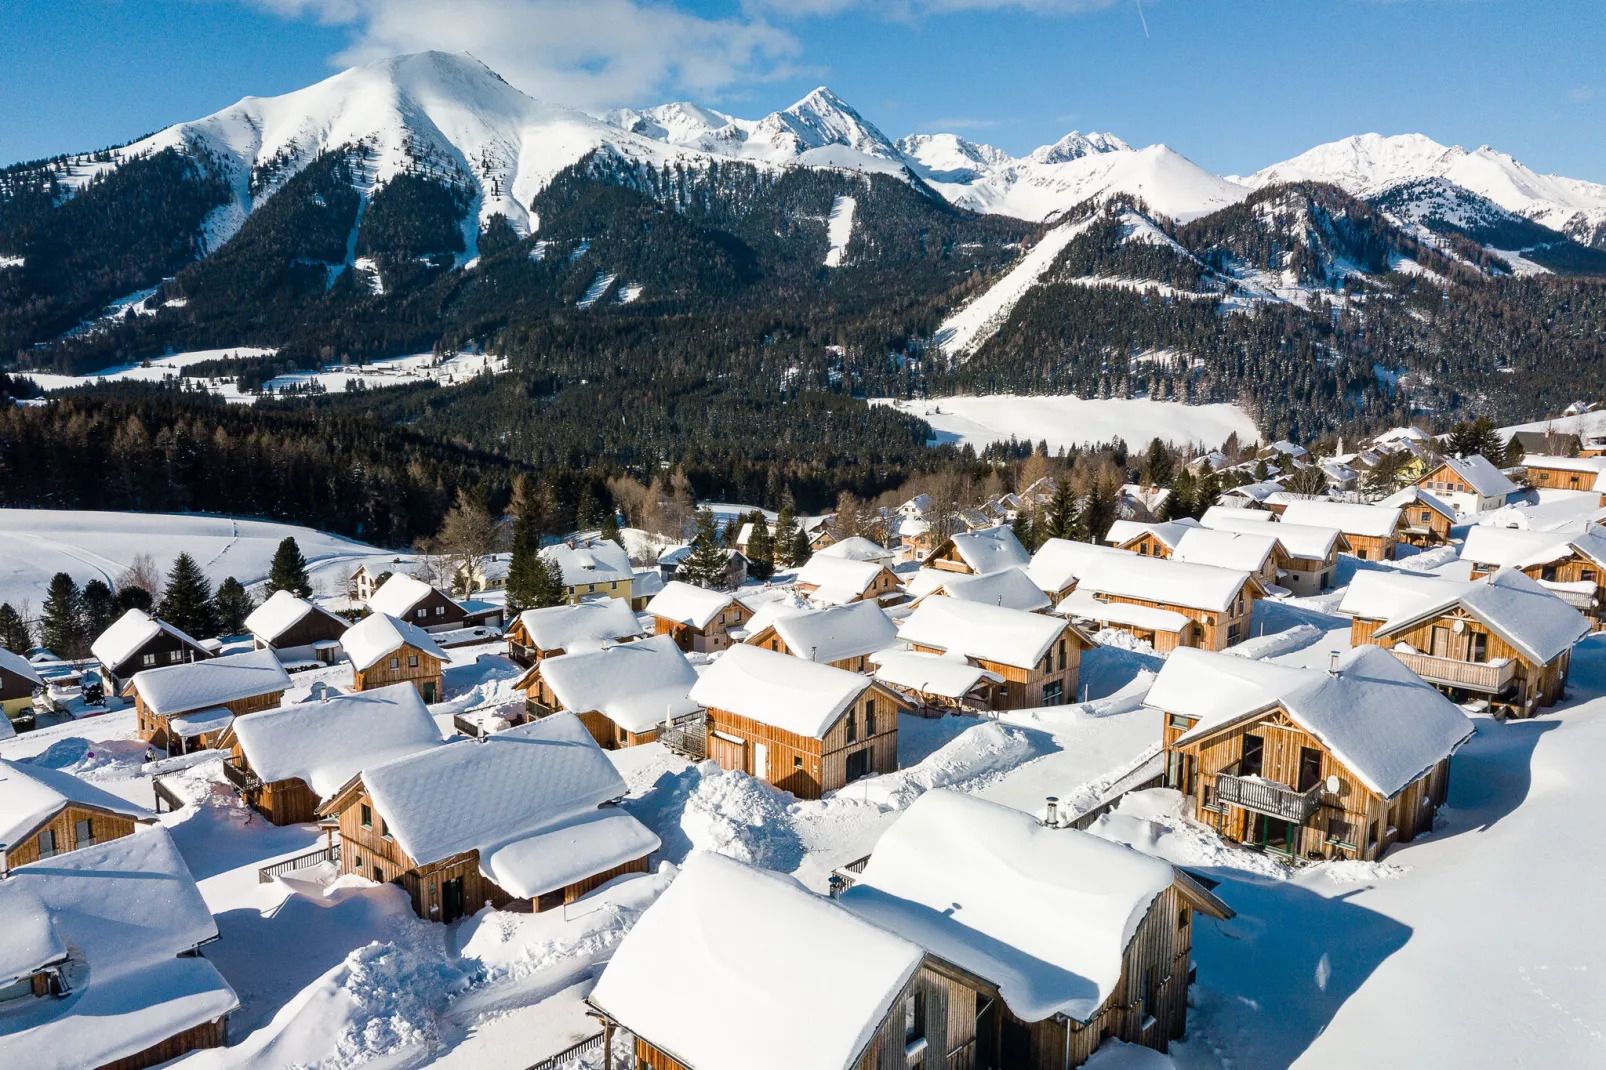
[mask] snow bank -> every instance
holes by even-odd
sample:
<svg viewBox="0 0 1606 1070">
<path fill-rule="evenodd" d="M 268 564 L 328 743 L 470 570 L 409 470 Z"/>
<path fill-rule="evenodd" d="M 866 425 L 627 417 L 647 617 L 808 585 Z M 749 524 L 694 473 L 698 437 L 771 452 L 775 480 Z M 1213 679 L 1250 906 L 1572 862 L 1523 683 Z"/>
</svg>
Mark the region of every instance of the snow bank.
<svg viewBox="0 0 1606 1070">
<path fill-rule="evenodd" d="M 1301 648 L 1319 640 L 1324 633 L 1312 624 L 1300 623 L 1288 629 L 1274 633 L 1253 637 L 1227 649 L 1225 653 L 1254 660 L 1261 660 L 1280 656 Z"/>
<path fill-rule="evenodd" d="M 788 797 L 743 772 L 721 770 L 711 760 L 697 767 L 700 779 L 689 795 L 679 825 L 694 849 L 716 853 L 765 868 L 788 872 L 802 863 L 802 846 L 790 821 Z"/>
<path fill-rule="evenodd" d="M 1036 748 L 1028 733 L 993 722 L 984 722 L 966 731 L 911 768 L 861 781 L 842 790 L 846 794 L 874 802 L 887 809 L 902 810 L 927 791 L 937 788 L 950 787 L 1013 768 L 1035 756 Z"/>
</svg>

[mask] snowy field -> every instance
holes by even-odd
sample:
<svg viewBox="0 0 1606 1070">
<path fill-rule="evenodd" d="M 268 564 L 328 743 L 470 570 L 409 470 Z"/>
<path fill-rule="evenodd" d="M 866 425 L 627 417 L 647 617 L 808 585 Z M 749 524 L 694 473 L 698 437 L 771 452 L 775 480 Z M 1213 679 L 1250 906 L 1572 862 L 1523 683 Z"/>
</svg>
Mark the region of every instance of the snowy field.
<svg viewBox="0 0 1606 1070">
<path fill-rule="evenodd" d="M 190 552 L 214 584 L 231 575 L 246 585 L 266 578 L 273 553 L 283 537 L 294 537 L 308 563 L 315 594 L 343 594 L 350 574 L 363 562 L 389 569 L 397 555 L 363 543 L 301 526 L 215 516 L 58 510 L 0 509 L 0 600 L 17 606 L 26 599 L 38 610 L 52 575 L 65 570 L 81 585 L 94 577 L 113 583 L 138 554 L 150 554 L 164 574 L 179 552 Z"/>
<path fill-rule="evenodd" d="M 1047 440 L 1049 451 L 1110 441 L 1119 436 L 1136 450 L 1157 436 L 1176 446 L 1219 446 L 1234 432 L 1244 444 L 1261 438 L 1252 418 L 1241 408 L 1230 404 L 1185 405 L 1177 402 L 1154 402 L 1143 399 L 1083 399 L 1073 395 L 1053 396 L 990 395 L 973 397 L 959 396 L 932 400 L 872 399 L 871 404 L 889 405 L 927 421 L 936 430 L 936 443 L 970 444 L 979 450 L 994 442 Z"/>
<path fill-rule="evenodd" d="M 313 383 L 330 392 L 342 392 L 357 384 L 370 389 L 432 381 L 444 384 L 464 382 L 481 374 L 496 374 L 507 371 L 507 359 L 478 354 L 460 354 L 440 361 L 426 353 L 355 366 L 331 365 L 321 371 L 281 375 L 264 384 L 264 393 L 306 388 Z M 252 404 L 258 396 L 240 392 L 233 378 L 209 378 L 186 375 L 185 368 L 200 362 L 229 357 L 269 357 L 274 350 L 251 347 L 235 347 L 224 349 L 193 351 L 161 357 L 138 365 L 123 365 L 80 376 L 33 372 L 19 372 L 46 390 L 63 389 L 103 381 L 183 381 L 186 385 L 202 387 L 232 402 Z"/>
</svg>

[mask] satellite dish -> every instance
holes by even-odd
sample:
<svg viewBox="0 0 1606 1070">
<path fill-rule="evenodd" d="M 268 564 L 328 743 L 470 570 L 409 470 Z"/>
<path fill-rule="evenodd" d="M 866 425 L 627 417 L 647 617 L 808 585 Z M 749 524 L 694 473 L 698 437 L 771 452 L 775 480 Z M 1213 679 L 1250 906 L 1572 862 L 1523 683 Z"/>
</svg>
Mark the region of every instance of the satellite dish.
<svg viewBox="0 0 1606 1070">
<path fill-rule="evenodd" d="M 1341 787 L 1341 780 L 1335 775 L 1331 775 L 1326 778 L 1325 785 L 1327 793 L 1332 794 L 1338 794 Z"/>
<path fill-rule="evenodd" d="M 1452 629 L 1456 634 L 1460 634 L 1464 632 L 1466 627 L 1465 622 L 1461 620 L 1457 620 L 1453 622 Z"/>
</svg>

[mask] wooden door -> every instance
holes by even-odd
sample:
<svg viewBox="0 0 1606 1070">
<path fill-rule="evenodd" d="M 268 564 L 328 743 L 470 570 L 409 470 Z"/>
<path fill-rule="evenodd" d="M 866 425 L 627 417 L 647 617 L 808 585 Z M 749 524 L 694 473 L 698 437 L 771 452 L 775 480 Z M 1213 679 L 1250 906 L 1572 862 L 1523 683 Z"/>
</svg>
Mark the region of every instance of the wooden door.
<svg viewBox="0 0 1606 1070">
<path fill-rule="evenodd" d="M 462 916 L 464 891 L 462 877 L 458 877 L 442 882 L 442 903 L 441 922 L 448 923 L 456 920 Z"/>
<path fill-rule="evenodd" d="M 724 769 L 748 772 L 746 749 L 744 742 L 728 739 L 710 730 L 707 737 L 708 755 Z"/>
<path fill-rule="evenodd" d="M 768 753 L 767 746 L 762 743 L 754 742 L 751 749 L 752 755 L 752 774 L 756 779 L 769 782 Z"/>
</svg>

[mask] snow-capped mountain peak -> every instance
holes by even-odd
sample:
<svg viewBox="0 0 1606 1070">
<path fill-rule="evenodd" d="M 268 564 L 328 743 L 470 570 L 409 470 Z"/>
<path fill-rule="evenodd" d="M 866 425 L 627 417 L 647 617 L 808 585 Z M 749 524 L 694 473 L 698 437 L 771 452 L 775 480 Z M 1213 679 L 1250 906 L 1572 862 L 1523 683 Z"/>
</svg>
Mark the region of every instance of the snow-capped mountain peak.
<svg viewBox="0 0 1606 1070">
<path fill-rule="evenodd" d="M 890 140 L 878 129 L 827 87 L 820 86 L 788 108 L 769 117 L 771 119 L 781 118 L 808 148 L 819 148 L 828 145 L 843 145 L 868 155 L 890 157 L 897 154 Z"/>
<path fill-rule="evenodd" d="M 1062 163 L 1099 153 L 1131 150 L 1131 145 L 1109 133 L 1093 133 L 1084 135 L 1077 131 L 1072 131 L 1053 144 L 1037 148 L 1027 157 L 1032 161 L 1044 164 Z"/>
</svg>

